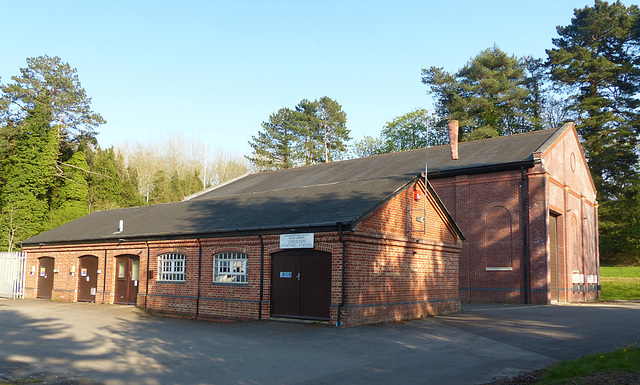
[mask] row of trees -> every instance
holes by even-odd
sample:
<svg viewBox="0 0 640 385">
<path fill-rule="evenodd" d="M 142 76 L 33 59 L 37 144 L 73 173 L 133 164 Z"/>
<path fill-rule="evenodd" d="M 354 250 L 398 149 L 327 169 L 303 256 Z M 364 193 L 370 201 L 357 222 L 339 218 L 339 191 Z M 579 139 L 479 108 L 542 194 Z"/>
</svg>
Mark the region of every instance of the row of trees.
<svg viewBox="0 0 640 385">
<path fill-rule="evenodd" d="M 290 168 L 303 165 L 328 162 L 343 158 L 347 150 L 346 143 L 350 139 L 349 131 L 346 127 L 346 114 L 338 102 L 326 96 L 314 101 L 304 99 L 292 109 L 286 107 L 271 115 L 268 120 L 262 123 L 263 130 L 258 132 L 258 136 L 253 136 L 249 144 L 253 149 L 252 157 L 247 157 L 260 171 Z"/>
<path fill-rule="evenodd" d="M 195 192 L 218 184 L 249 172 L 251 167 L 247 160 L 242 157 L 226 153 L 222 150 L 215 151 L 211 156 L 207 143 L 199 140 L 190 140 L 179 134 L 174 135 L 154 141 L 132 143 L 128 142 L 116 148 L 117 152 L 122 156 L 125 166 L 136 174 L 138 193 L 143 197 L 145 204 L 167 203 L 177 201 Z"/>
<path fill-rule="evenodd" d="M 192 158 L 194 145 L 172 137 L 167 142 L 156 145 L 102 149 L 96 142 L 96 129 L 106 121 L 91 109 L 91 101 L 80 84 L 76 71 L 57 57 L 42 56 L 27 59 L 27 67 L 20 70 L 22 75 L 12 77 L 12 83 L 0 86 L 0 204 L 0 251 L 11 251 L 19 247 L 19 242 L 31 236 L 97 210 L 176 201 L 205 187 L 247 172 L 248 166 L 244 159 L 221 154 L 209 160 L 203 154 L 197 160 Z M 207 172 L 207 178 L 201 177 L 201 172 Z"/>
</svg>

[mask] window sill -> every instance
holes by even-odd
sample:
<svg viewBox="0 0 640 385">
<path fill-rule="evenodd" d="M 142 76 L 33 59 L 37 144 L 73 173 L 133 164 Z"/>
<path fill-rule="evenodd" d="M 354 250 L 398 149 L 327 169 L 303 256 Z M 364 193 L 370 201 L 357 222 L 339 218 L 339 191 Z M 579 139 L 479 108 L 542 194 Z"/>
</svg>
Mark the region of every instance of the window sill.
<svg viewBox="0 0 640 385">
<path fill-rule="evenodd" d="M 212 286 L 231 287 L 244 287 L 244 288 L 248 287 L 248 283 L 244 283 L 228 282 L 214 282 L 210 285 Z"/>
</svg>

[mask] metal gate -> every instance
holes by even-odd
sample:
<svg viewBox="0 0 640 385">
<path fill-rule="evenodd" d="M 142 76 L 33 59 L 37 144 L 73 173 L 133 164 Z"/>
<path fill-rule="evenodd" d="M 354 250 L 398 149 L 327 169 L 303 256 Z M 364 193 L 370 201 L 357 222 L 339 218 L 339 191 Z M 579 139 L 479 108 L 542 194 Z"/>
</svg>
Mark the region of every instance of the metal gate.
<svg viewBox="0 0 640 385">
<path fill-rule="evenodd" d="M 24 290 L 26 274 L 26 262 L 27 254 L 20 252 L 0 252 L 0 297 L 6 297 L 14 299 L 20 298 L 24 298 Z"/>
</svg>

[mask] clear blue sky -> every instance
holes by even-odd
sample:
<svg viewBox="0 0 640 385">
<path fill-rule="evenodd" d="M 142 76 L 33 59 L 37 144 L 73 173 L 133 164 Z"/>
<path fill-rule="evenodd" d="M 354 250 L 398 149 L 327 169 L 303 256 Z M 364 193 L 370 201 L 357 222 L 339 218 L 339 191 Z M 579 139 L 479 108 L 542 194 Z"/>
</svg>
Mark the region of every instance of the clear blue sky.
<svg viewBox="0 0 640 385">
<path fill-rule="evenodd" d="M 209 146 L 240 154 L 249 154 L 247 141 L 261 129 L 261 122 L 282 107 L 293 107 L 301 100 L 328 96 L 342 104 L 352 137 L 359 140 L 366 135 L 378 136 L 385 122 L 418 108 L 432 109 L 432 103 L 421 80 L 421 69 L 436 66 L 454 72 L 481 51 L 495 44 L 505 52 L 519 56 L 545 57 L 545 49 L 551 48 L 557 25 L 569 25 L 574 9 L 593 5 L 593 1 L 581 0 L 489 1 L 88 1 L 0 1 L 2 19 L 0 81 L 6 85 L 26 64 L 26 58 L 43 55 L 58 56 L 78 70 L 79 79 L 92 101 L 92 108 L 108 121 L 99 128 L 98 142 L 104 147 L 182 132 L 185 137 L 207 141 Z"/>
</svg>

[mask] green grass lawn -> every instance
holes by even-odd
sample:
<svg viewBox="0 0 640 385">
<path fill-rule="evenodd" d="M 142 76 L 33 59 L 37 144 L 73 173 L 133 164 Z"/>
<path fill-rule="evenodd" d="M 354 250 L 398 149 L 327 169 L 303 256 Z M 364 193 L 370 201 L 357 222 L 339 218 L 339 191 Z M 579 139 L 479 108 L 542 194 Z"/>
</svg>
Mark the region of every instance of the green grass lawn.
<svg viewBox="0 0 640 385">
<path fill-rule="evenodd" d="M 614 352 L 592 354 L 576 360 L 566 361 L 561 362 L 550 367 L 545 373 L 542 379 L 537 383 L 541 385 L 554 384 L 623 384 L 637 383 L 638 377 L 640 370 L 640 347 L 635 345 L 624 348 L 621 348 Z M 615 382 L 616 377 L 624 378 L 628 381 L 631 377 L 631 382 Z"/>
<path fill-rule="evenodd" d="M 600 267 L 600 282 L 602 287 L 600 299 L 605 301 L 622 300 L 640 300 L 640 267 L 636 266 L 634 267 Z"/>
</svg>

